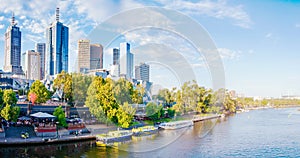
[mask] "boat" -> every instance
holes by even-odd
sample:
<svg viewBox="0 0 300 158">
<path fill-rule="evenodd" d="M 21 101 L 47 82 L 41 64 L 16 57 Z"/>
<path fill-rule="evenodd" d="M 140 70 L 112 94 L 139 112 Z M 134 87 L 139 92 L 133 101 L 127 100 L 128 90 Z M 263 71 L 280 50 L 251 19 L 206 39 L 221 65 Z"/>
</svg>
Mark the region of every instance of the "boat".
<svg viewBox="0 0 300 158">
<path fill-rule="evenodd" d="M 131 131 L 127 130 L 121 130 L 119 131 L 111 131 L 106 134 L 100 134 L 96 135 L 96 145 L 99 146 L 106 146 L 113 145 L 114 143 L 127 141 L 130 140 L 133 133 Z"/>
<path fill-rule="evenodd" d="M 192 120 L 185 120 L 183 121 L 178 121 L 163 123 L 160 124 L 159 127 L 164 129 L 167 130 L 173 130 L 182 128 L 187 127 L 195 125 L 194 124 Z"/>
<path fill-rule="evenodd" d="M 215 114 L 215 115 L 204 116 L 198 115 L 194 115 L 192 120 L 193 122 L 197 122 L 211 119 L 222 117 L 222 115 Z"/>
<path fill-rule="evenodd" d="M 158 132 L 158 127 L 150 126 L 142 126 L 144 127 L 134 128 L 132 130 L 134 136 L 148 135 L 153 134 Z"/>
</svg>

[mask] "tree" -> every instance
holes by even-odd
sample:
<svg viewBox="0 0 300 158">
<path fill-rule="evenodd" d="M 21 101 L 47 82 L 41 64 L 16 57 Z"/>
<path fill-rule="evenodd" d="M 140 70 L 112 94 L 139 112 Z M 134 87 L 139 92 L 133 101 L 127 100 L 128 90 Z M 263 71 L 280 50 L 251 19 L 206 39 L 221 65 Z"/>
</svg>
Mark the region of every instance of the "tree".
<svg viewBox="0 0 300 158">
<path fill-rule="evenodd" d="M 10 112 L 11 106 L 10 105 L 6 105 L 1 111 L 1 117 L 2 117 L 6 120 L 8 121 L 12 119 L 11 118 Z"/>
<path fill-rule="evenodd" d="M 5 90 L 3 91 L 3 95 L 2 99 L 5 106 L 1 111 L 1 116 L 6 120 L 11 121 L 9 120 L 16 121 L 19 115 L 20 111 L 20 107 L 16 106 L 17 100 L 15 92 L 11 89 L 7 90 Z"/>
<path fill-rule="evenodd" d="M 72 75 L 68 73 L 67 73 L 63 70 L 62 72 L 58 74 L 54 81 L 53 87 L 54 91 L 59 90 L 61 90 L 63 92 L 62 96 L 62 100 L 67 100 L 68 103 L 71 103 L 73 98 L 72 91 Z"/>
<path fill-rule="evenodd" d="M 13 121 L 16 122 L 20 112 L 20 107 L 16 106 L 12 106 L 8 104 L 1 110 L 1 118 L 2 116 L 5 120 L 9 121 Z"/>
<path fill-rule="evenodd" d="M 92 82 L 88 89 L 88 92 L 86 104 L 90 109 L 91 113 L 96 116 L 98 115 L 97 112 L 102 111 L 103 111 L 105 115 L 108 119 L 114 123 L 118 123 L 117 113 L 119 105 L 117 103 L 113 93 L 113 81 L 110 79 L 106 79 L 106 80 L 101 77 L 95 77 Z"/>
<path fill-rule="evenodd" d="M 4 90 L 3 95 L 3 102 L 7 105 L 15 105 L 17 102 L 17 100 L 15 92 L 11 89 L 7 90 Z"/>
<path fill-rule="evenodd" d="M 15 122 L 16 122 L 19 116 L 20 112 L 20 107 L 18 106 L 11 106 L 10 109 L 11 120 Z"/>
<path fill-rule="evenodd" d="M 142 85 L 138 84 L 133 91 L 133 93 L 131 97 L 132 98 L 132 102 L 136 104 L 142 104 L 143 102 L 143 97 L 145 94 L 145 89 Z"/>
<path fill-rule="evenodd" d="M 125 102 L 132 103 L 132 96 L 134 93 L 133 86 L 130 82 L 123 78 L 121 78 L 115 83 L 114 84 L 113 91 L 115 99 L 116 99 L 117 103 L 121 105 L 125 103 Z"/>
<path fill-rule="evenodd" d="M 153 102 L 149 102 L 146 106 L 146 116 L 152 119 L 153 120 L 159 120 L 161 117 L 163 113 L 163 109 L 162 105 L 157 105 L 157 104 Z"/>
<path fill-rule="evenodd" d="M 67 127 L 68 126 L 66 122 L 65 114 L 62 108 L 62 106 L 58 106 L 60 107 L 55 108 L 53 114 L 55 116 L 56 116 L 59 123 L 59 126 Z"/>
<path fill-rule="evenodd" d="M 157 98 L 162 101 L 163 101 L 166 106 L 170 107 L 173 102 L 174 102 L 174 98 L 172 96 L 172 92 L 167 89 L 162 89 L 160 90 L 159 90 Z"/>
<path fill-rule="evenodd" d="M 38 80 L 37 80 L 31 85 L 30 90 L 28 94 L 29 94 L 28 98 L 29 97 L 32 95 L 36 95 L 37 99 L 36 97 L 36 102 L 39 103 L 44 103 L 48 100 L 50 99 L 50 93 L 47 89 L 43 83 Z"/>
<path fill-rule="evenodd" d="M 91 76 L 84 75 L 80 73 L 75 73 L 73 74 L 72 75 L 72 89 L 73 89 L 72 93 L 73 99 L 75 106 L 83 106 L 85 103 L 87 96 L 87 92 L 90 85 L 93 79 L 93 77 Z"/>
<path fill-rule="evenodd" d="M 127 128 L 131 125 L 133 120 L 133 116 L 135 113 L 135 108 L 134 108 L 131 106 L 126 102 L 118 108 L 117 116 L 118 120 L 118 125 L 123 128 Z"/>
<path fill-rule="evenodd" d="M 4 102 L 3 99 L 3 95 L 4 93 L 2 89 L 0 89 L 0 111 L 3 107 Z"/>
</svg>

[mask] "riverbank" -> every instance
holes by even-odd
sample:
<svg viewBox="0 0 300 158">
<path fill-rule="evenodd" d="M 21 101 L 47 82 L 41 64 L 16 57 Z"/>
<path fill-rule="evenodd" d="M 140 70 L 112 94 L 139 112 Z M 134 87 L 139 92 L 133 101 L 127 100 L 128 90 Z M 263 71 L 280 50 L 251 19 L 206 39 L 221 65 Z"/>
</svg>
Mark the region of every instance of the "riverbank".
<svg viewBox="0 0 300 158">
<path fill-rule="evenodd" d="M 30 137 L 26 139 L 20 138 L 4 138 L 0 139 L 0 145 L 1 147 L 12 146 L 26 146 L 33 145 L 31 146 L 39 145 L 58 144 L 65 143 L 78 142 L 83 141 L 96 140 L 96 134 L 106 133 L 117 129 L 116 127 L 101 125 L 91 125 L 86 127 L 89 129 L 91 133 L 87 134 L 81 134 L 77 136 L 73 135 L 61 136 L 59 138 L 53 137 Z M 201 116 L 196 120 L 192 120 L 195 122 L 202 121 L 219 118 L 222 115 L 213 115 L 209 116 Z"/>
<path fill-rule="evenodd" d="M 20 146 L 37 145 L 41 145 L 54 144 L 67 143 L 72 142 L 87 141 L 92 140 L 96 140 L 96 138 L 94 135 L 86 134 L 87 135 L 73 136 L 63 136 L 59 138 L 49 137 L 42 138 L 40 137 L 34 137 L 26 139 L 20 138 L 6 138 L 0 139 L 0 145 L 1 147 L 5 146 Z"/>
</svg>

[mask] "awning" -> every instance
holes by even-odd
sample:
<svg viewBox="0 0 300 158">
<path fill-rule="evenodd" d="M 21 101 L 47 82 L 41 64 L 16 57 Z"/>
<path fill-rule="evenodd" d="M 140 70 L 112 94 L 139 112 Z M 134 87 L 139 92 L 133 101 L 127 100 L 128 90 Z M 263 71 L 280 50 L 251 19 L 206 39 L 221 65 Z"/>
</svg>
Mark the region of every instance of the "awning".
<svg viewBox="0 0 300 158">
<path fill-rule="evenodd" d="M 25 116 L 21 116 L 23 117 L 18 118 L 18 120 L 24 121 L 28 120 L 27 121 L 31 120 L 31 118 Z"/>
<path fill-rule="evenodd" d="M 36 112 L 38 113 L 31 114 L 30 116 L 38 118 L 57 118 L 55 116 L 50 114 L 41 112 Z"/>
</svg>

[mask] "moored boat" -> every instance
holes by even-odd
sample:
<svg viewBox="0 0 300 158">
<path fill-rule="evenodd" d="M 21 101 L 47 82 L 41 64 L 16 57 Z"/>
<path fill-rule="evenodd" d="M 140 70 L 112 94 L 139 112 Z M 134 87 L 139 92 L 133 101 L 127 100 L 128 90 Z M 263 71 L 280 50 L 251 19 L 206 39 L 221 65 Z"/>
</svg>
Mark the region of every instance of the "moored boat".
<svg viewBox="0 0 300 158">
<path fill-rule="evenodd" d="M 133 128 L 132 131 L 134 136 L 146 135 L 153 134 L 158 132 L 158 127 L 150 126 L 143 126 L 145 127 Z"/>
<path fill-rule="evenodd" d="M 131 131 L 127 130 L 122 130 L 118 131 L 113 131 L 109 132 L 106 134 L 102 134 L 96 135 L 96 142 L 97 146 L 106 146 L 112 144 L 114 144 L 116 142 L 123 142 L 131 139 L 131 137 L 133 133 Z"/>
<path fill-rule="evenodd" d="M 186 127 L 193 126 L 194 124 L 192 120 L 185 120 L 183 121 L 177 121 L 165 123 L 161 123 L 159 126 L 159 127 L 167 130 L 171 130 L 178 129 Z"/>
<path fill-rule="evenodd" d="M 216 118 L 223 117 L 224 114 L 219 115 L 217 114 L 213 115 L 205 116 L 198 115 L 194 115 L 192 121 L 195 122 L 207 120 Z"/>
</svg>

